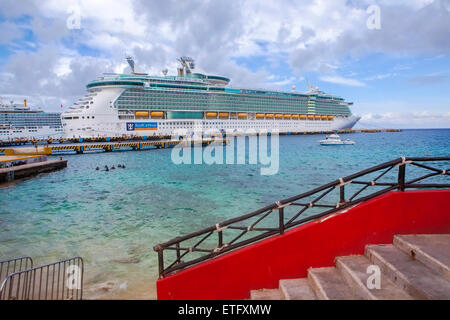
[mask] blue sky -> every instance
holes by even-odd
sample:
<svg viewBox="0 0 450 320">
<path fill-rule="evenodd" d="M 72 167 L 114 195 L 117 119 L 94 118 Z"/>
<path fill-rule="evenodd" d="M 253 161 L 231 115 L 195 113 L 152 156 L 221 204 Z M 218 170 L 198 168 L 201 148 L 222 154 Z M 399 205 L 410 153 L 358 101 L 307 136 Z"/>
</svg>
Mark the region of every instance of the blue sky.
<svg viewBox="0 0 450 320">
<path fill-rule="evenodd" d="M 100 0 L 37 1 L 29 0 L 19 1 L 3 0 L 0 4 L 0 94 L 4 101 L 28 99 L 32 105 L 41 107 L 45 110 L 59 110 L 61 105 L 68 106 L 84 94 L 86 83 L 105 72 L 127 72 L 124 56 L 131 53 L 136 59 L 138 71 L 159 74 L 165 67 L 173 74 L 176 69 L 176 56 L 189 55 L 196 59 L 198 71 L 230 77 L 232 86 L 288 90 L 295 86 L 297 91 L 307 91 L 306 80 L 326 92 L 340 96 L 354 103 L 353 112 L 362 116 L 359 127 L 450 127 L 450 0 L 350 1 L 346 0 L 284 1 L 175 1 L 155 1 L 133 0 L 109 1 L 107 6 Z M 380 11 L 380 28 L 373 29 L 367 28 L 367 21 L 372 15 L 366 9 L 375 4 Z M 78 17 L 80 28 L 69 28 L 69 22 Z"/>
</svg>

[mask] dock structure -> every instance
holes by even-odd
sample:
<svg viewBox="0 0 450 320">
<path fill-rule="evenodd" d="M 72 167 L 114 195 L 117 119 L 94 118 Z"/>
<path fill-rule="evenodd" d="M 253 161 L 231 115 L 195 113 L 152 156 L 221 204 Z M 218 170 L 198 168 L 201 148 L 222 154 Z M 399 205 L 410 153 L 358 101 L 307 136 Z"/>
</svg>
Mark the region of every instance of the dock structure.
<svg viewBox="0 0 450 320">
<path fill-rule="evenodd" d="M 5 141 L 0 141 L 0 146 L 17 146 L 29 144 L 33 144 L 35 145 L 40 143 L 47 144 L 59 144 L 76 143 L 99 142 L 108 142 L 131 141 L 136 141 L 140 140 L 149 141 L 170 140 L 172 136 L 158 135 L 154 135 L 152 136 L 132 136 L 110 137 L 99 137 L 83 138 L 79 137 L 67 138 L 53 138 L 49 137 L 45 138 L 21 138 Z"/>
<path fill-rule="evenodd" d="M 5 141 L 0 141 L 0 147 L 15 146 L 20 146 L 30 144 L 38 145 L 39 144 L 46 144 L 50 145 L 84 143 L 101 143 L 105 142 L 108 143 L 124 141 L 122 142 L 132 142 L 142 141 L 149 142 L 153 142 L 165 140 L 170 140 L 171 136 L 161 135 L 156 135 L 152 136 L 133 136 L 111 137 L 73 138 L 45 138 L 37 139 L 33 138 L 25 139 L 17 139 Z M 400 132 L 402 129 L 391 129 L 381 128 L 379 129 L 345 129 L 330 131 L 305 131 L 281 133 L 279 135 L 290 135 L 313 134 L 327 134 L 336 133 L 340 134 L 361 132 L 366 133 L 393 132 Z"/>
<path fill-rule="evenodd" d="M 4 148 L 0 149 L 0 155 L 9 156 L 38 156 L 57 155 L 71 153 L 82 154 L 86 152 L 104 152 L 140 150 L 157 149 L 171 148 L 179 144 L 186 145 L 193 144 L 205 146 L 213 142 L 212 139 L 197 140 L 170 140 L 148 141 L 136 141 L 114 142 L 105 142 L 101 143 L 89 142 L 84 143 L 62 144 L 28 147 L 20 147 Z M 224 139 L 224 143 L 226 143 L 226 139 Z"/>
<path fill-rule="evenodd" d="M 10 182 L 14 180 L 25 178 L 37 175 L 37 174 L 49 172 L 61 169 L 67 167 L 67 160 L 43 160 L 45 161 L 33 162 L 4 168 L 0 168 L 0 185 Z M 0 159 L 1 160 L 10 160 L 8 159 Z"/>
<path fill-rule="evenodd" d="M 39 145 L 37 140 L 32 141 L 33 145 L 20 147 L 18 145 L 29 143 L 30 141 L 21 140 L 14 145 L 9 145 L 12 147 L 0 147 L 0 155 L 10 156 L 21 155 L 56 155 L 70 153 L 82 154 L 86 152 L 105 152 L 133 150 L 133 151 L 157 148 L 169 148 L 181 143 L 189 143 L 196 144 L 200 143 L 204 146 L 210 144 L 214 138 L 204 138 L 200 141 L 194 141 L 190 139 L 184 140 L 174 140 L 167 137 L 159 136 L 154 136 L 150 139 L 136 140 L 136 137 L 95 138 L 85 139 L 82 138 L 65 140 L 60 138 L 56 144 L 52 139 L 48 140 L 41 140 L 49 143 L 44 145 Z M 313 131 L 291 132 L 279 133 L 279 135 L 300 135 L 323 134 L 330 134 L 334 133 L 343 134 L 347 134 L 359 132 L 365 133 L 388 132 L 399 132 L 399 129 L 344 129 L 335 131 Z M 227 143 L 227 137 L 225 133 L 221 133 L 224 138 L 224 143 Z M 243 133 L 237 133 L 232 135 L 246 135 Z M 155 137 L 162 138 L 158 140 L 154 140 Z M 108 141 L 100 141 L 105 138 Z M 0 144 L 5 144 L 5 142 L 0 142 Z"/>
</svg>

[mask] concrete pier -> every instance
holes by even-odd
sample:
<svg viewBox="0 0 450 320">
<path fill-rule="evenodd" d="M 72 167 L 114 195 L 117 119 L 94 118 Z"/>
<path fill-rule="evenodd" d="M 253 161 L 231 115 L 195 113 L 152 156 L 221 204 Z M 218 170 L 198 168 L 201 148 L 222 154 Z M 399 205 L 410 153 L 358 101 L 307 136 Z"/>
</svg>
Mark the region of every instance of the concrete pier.
<svg viewBox="0 0 450 320">
<path fill-rule="evenodd" d="M 0 141 L 0 147 L 7 147 L 14 146 L 46 144 L 49 145 L 53 144 L 56 145 L 86 143 L 118 142 L 119 141 L 135 142 L 142 141 L 146 142 L 157 141 L 171 141 L 171 135 L 155 135 L 153 136 L 132 136 L 110 137 L 74 138 L 44 138 L 40 139 L 30 138 L 16 139 L 4 141 Z M 331 134 L 337 132 L 338 134 L 351 133 L 355 133 L 359 132 L 366 133 L 393 132 L 401 132 L 401 129 L 377 128 L 379 129 L 344 129 L 329 131 L 305 131 L 282 133 L 279 135 L 291 135 L 314 134 Z"/>
<path fill-rule="evenodd" d="M 0 169 L 0 185 L 19 179 L 30 177 L 42 173 L 49 172 L 61 169 L 67 167 L 67 160 L 47 160 L 41 162 L 29 163 Z"/>
<path fill-rule="evenodd" d="M 203 147 L 213 142 L 213 139 L 203 139 L 201 140 L 168 140 L 146 141 L 102 142 L 102 143 L 91 142 L 67 144 L 60 144 L 43 146 L 27 147 L 22 147 L 0 148 L 0 156 L 25 156 L 29 155 L 36 156 L 58 155 L 66 153 L 71 153 L 82 154 L 86 152 L 105 152 L 139 150 L 170 148 L 176 145 L 201 144 Z M 223 139 L 223 143 L 227 143 L 227 139 Z"/>
</svg>

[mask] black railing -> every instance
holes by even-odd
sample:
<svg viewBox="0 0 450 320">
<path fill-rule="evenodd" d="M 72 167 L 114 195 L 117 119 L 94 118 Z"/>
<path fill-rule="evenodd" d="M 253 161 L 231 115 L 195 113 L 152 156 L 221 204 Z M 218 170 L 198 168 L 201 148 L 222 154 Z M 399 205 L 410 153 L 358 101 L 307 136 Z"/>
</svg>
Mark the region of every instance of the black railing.
<svg viewBox="0 0 450 320">
<path fill-rule="evenodd" d="M 26 269 L 16 270 L 8 274 L 0 285 L 0 300 L 81 300 L 83 293 L 84 262 L 80 256 L 48 264 L 35 267 L 30 267 Z M 24 259 L 28 259 L 32 259 L 27 257 Z"/>
<path fill-rule="evenodd" d="M 158 254 L 160 278 L 225 253 L 277 234 L 283 234 L 285 230 L 344 209 L 394 190 L 403 191 L 407 189 L 450 188 L 447 178 L 450 174 L 450 157 L 419 157 L 409 158 L 403 157 L 373 167 L 331 182 L 304 193 L 282 200 L 245 215 L 224 221 L 215 225 L 187 235 L 173 239 L 153 247 Z M 435 177 L 433 183 L 424 184 L 418 182 Z M 405 179 L 407 174 L 418 175 L 410 180 Z M 446 168 L 434 168 L 437 163 Z M 164 265 L 168 259 L 168 266 Z M 407 165 L 410 169 L 406 170 Z"/>
</svg>

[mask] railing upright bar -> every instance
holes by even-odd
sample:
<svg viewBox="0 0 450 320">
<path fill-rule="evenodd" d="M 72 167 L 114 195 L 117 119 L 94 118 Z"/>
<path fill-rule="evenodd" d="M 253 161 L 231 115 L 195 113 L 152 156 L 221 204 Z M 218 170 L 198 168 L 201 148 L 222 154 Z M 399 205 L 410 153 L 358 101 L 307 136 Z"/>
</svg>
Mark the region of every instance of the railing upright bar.
<svg viewBox="0 0 450 320">
<path fill-rule="evenodd" d="M 176 253 L 177 259 L 179 262 L 180 258 L 180 243 L 178 243 L 180 242 L 176 243 Z"/>
<path fill-rule="evenodd" d="M 218 230 L 218 248 L 222 248 L 223 246 L 223 234 L 221 229 L 219 232 Z"/>
<path fill-rule="evenodd" d="M 163 250 L 161 247 L 158 251 L 159 270 L 160 277 L 161 276 L 162 276 L 164 272 L 164 265 L 163 254 Z"/>
<path fill-rule="evenodd" d="M 343 183 L 340 187 L 340 205 L 344 204 L 346 202 L 345 195 L 345 186 Z"/>
<path fill-rule="evenodd" d="M 405 164 L 401 164 L 399 165 L 398 176 L 398 190 L 403 192 L 405 189 Z"/>
<path fill-rule="evenodd" d="M 80 256 L 79 261 L 80 264 L 81 262 L 81 280 L 80 297 L 80 301 L 83 297 L 83 292 L 84 270 L 84 261 Z"/>
<path fill-rule="evenodd" d="M 284 220 L 284 209 L 285 208 L 281 207 L 278 209 L 279 213 L 279 231 L 281 235 L 284 234 L 284 227 L 285 229 Z"/>
</svg>

